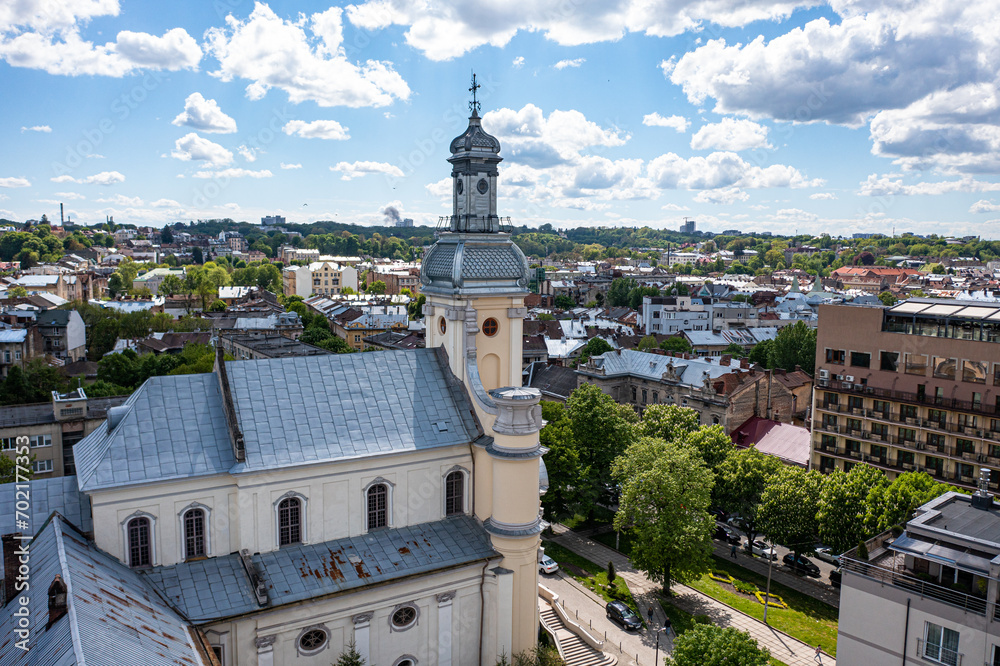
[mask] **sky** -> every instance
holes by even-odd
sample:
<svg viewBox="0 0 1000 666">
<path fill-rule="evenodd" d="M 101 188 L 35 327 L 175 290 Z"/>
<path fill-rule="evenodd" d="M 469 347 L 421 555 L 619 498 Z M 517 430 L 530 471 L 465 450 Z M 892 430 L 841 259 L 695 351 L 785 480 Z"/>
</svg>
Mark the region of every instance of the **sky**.
<svg viewBox="0 0 1000 666">
<path fill-rule="evenodd" d="M 912 233 L 1000 237 L 1000 0 L 972 3 L 936 0 L 545 0 L 370 0 L 334 6 L 309 2 L 70 0 L 18 0 L 0 3 L 0 218 L 59 220 L 59 203 L 73 222 L 154 225 L 224 217 L 255 222 L 274 213 L 300 224 L 320 220 L 383 224 L 388 206 L 424 225 L 451 213 L 448 144 L 468 123 L 471 73 L 477 74 L 484 129 L 502 141 L 499 212 L 523 225 L 678 227 L 687 216 L 702 230 L 736 229 L 780 233 Z"/>
</svg>

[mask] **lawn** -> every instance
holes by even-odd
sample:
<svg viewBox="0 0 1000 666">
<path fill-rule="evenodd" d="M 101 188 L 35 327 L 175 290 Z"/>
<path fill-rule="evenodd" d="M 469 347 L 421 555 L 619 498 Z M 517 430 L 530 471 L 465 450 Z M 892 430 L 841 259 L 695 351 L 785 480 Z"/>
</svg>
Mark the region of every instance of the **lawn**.
<svg viewBox="0 0 1000 666">
<path fill-rule="evenodd" d="M 820 645 L 829 654 L 836 655 L 838 610 L 818 600 L 772 581 L 771 594 L 782 597 L 789 609 L 768 608 L 768 624 L 810 645 Z M 755 599 L 751 599 L 735 592 L 732 587 L 713 580 L 707 574 L 689 586 L 758 619 L 763 620 L 764 606 Z M 727 572 L 736 579 L 754 584 L 762 591 L 766 589 L 766 577 L 747 570 L 728 560 L 713 556 L 713 568 Z M 613 531 L 592 536 L 596 540 L 614 549 L 616 535 Z M 619 540 L 619 550 L 627 555 L 631 548 L 631 533 L 623 530 Z"/>
<path fill-rule="evenodd" d="M 608 589 L 607 569 L 551 541 L 543 541 L 542 545 L 546 554 L 558 563 L 563 571 L 571 576 L 600 597 L 606 602 L 617 600 L 623 601 L 634 611 L 641 616 L 636 603 L 624 579 L 617 577 L 614 582 L 613 591 Z"/>
<path fill-rule="evenodd" d="M 677 636 L 693 627 L 696 623 L 693 615 L 670 604 L 667 600 L 661 599 L 660 604 L 663 611 L 670 618 L 673 631 Z M 787 666 L 782 662 L 771 656 L 770 662 L 770 666 Z M 709 621 L 707 617 L 703 616 L 705 622 Z"/>
</svg>

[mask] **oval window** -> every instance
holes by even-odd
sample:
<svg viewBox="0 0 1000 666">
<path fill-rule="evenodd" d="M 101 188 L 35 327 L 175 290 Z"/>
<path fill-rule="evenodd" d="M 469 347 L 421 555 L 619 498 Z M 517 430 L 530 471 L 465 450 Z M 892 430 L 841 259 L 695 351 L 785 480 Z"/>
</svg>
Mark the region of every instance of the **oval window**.
<svg viewBox="0 0 1000 666">
<path fill-rule="evenodd" d="M 446 321 L 444 317 L 440 317 L 439 320 L 439 326 L 438 326 L 440 334 L 445 334 L 447 329 L 447 326 Z"/>
<path fill-rule="evenodd" d="M 299 648 L 302 653 L 313 653 L 317 652 L 323 648 L 327 641 L 327 633 L 321 629 L 312 629 L 302 634 L 299 639 Z"/>
<path fill-rule="evenodd" d="M 415 622 L 417 615 L 416 607 L 411 606 L 404 606 L 396 610 L 391 617 L 391 621 L 394 628 L 399 629 L 407 628 Z"/>
<path fill-rule="evenodd" d="M 498 321 L 494 318 L 487 318 L 483 323 L 482 327 L 482 331 L 486 336 L 491 337 L 495 336 L 499 330 L 499 326 Z"/>
<path fill-rule="evenodd" d="M 477 189 L 480 194 L 484 194 L 489 190 L 489 185 L 486 179 L 480 179 L 477 184 Z"/>
</svg>

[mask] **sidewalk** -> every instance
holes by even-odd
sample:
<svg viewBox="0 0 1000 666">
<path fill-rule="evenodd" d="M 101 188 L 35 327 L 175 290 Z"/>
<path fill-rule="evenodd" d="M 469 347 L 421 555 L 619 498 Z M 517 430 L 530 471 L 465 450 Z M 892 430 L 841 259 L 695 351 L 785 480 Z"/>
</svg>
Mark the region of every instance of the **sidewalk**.
<svg viewBox="0 0 1000 666">
<path fill-rule="evenodd" d="M 688 587 L 676 584 L 671 587 L 679 596 L 673 600 L 674 604 L 691 614 L 706 614 L 721 626 L 732 626 L 747 632 L 757 640 L 760 645 L 769 649 L 773 657 L 790 666 L 816 666 L 815 648 L 773 629 L 757 619 L 750 617 Z M 554 534 L 553 541 L 594 562 L 600 563 L 613 562 L 618 573 L 629 585 L 643 618 L 648 617 L 649 608 L 653 608 L 654 626 L 662 627 L 665 616 L 658 602 L 659 585 L 647 579 L 643 573 L 634 569 L 628 559 L 620 553 L 578 534 L 559 524 L 553 524 L 552 529 Z M 837 666 L 834 658 L 823 653 L 823 666 Z"/>
<path fill-rule="evenodd" d="M 817 582 L 813 579 L 793 574 L 783 568 L 780 561 L 774 561 L 772 572 L 772 580 L 781 584 L 839 609 L 840 591 L 830 586 Z M 740 566 L 766 577 L 768 573 L 768 565 L 767 561 L 758 557 L 751 557 L 740 549 L 737 562 Z M 713 541 L 714 555 L 727 560 L 730 556 L 730 549 L 728 545 L 718 543 Z"/>
</svg>

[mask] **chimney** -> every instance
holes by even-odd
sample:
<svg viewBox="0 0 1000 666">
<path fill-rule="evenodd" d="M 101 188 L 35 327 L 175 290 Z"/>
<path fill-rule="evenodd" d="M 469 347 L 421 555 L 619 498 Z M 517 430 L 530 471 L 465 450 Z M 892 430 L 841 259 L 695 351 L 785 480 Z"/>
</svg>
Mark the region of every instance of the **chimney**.
<svg viewBox="0 0 1000 666">
<path fill-rule="evenodd" d="M 795 373 L 796 372 L 799 372 L 803 370 L 799 364 L 796 364 L 794 368 Z"/>
<path fill-rule="evenodd" d="M 744 358 L 743 358 L 741 359 L 740 360 L 740 367 L 741 369 L 745 369 L 749 368 L 749 363 L 748 359 Z"/>
<path fill-rule="evenodd" d="M 19 567 L 18 556 L 16 552 L 20 543 L 20 539 L 21 533 L 5 534 L 0 539 L 2 541 L 4 576 L 4 602 L 5 604 L 14 597 L 16 593 L 15 586 L 15 580 Z"/>
<path fill-rule="evenodd" d="M 65 224 L 64 212 L 63 203 L 60 203 L 60 215 L 61 225 Z"/>
<path fill-rule="evenodd" d="M 980 474 L 977 491 L 971 496 L 971 505 L 975 508 L 988 511 L 993 508 L 993 499 L 988 490 L 991 471 L 984 467 L 980 469 Z M 6 542 L 5 544 L 5 554 L 6 552 Z"/>
<path fill-rule="evenodd" d="M 56 574 L 48 590 L 48 620 L 46 626 L 47 629 L 58 620 L 68 613 L 68 601 L 67 596 L 68 590 L 67 586 L 62 580 L 60 575 Z"/>
<path fill-rule="evenodd" d="M 731 355 L 727 354 L 723 354 L 721 358 L 720 363 L 721 366 L 729 366 L 732 359 Z"/>
</svg>

